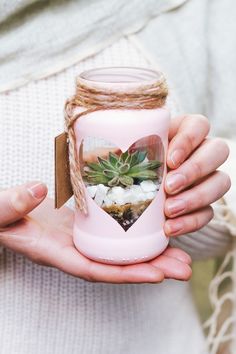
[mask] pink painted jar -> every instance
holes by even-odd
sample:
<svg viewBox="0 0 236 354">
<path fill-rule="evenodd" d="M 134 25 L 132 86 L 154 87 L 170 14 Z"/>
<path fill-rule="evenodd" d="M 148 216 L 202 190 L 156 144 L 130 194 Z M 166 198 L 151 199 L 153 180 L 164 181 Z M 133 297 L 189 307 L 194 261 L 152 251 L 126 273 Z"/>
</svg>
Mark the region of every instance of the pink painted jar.
<svg viewBox="0 0 236 354">
<path fill-rule="evenodd" d="M 74 244 L 79 251 L 89 258 L 99 262 L 114 264 L 127 264 L 143 262 L 151 259 L 162 253 L 168 244 L 168 239 L 163 232 L 163 225 L 165 220 L 164 211 L 165 194 L 164 189 L 164 181 L 166 173 L 166 156 L 170 115 L 165 107 L 150 109 L 112 109 L 100 110 L 86 114 L 75 122 L 74 127 L 76 138 L 76 147 L 79 158 L 87 202 L 88 214 L 85 215 L 79 211 L 75 212 L 73 235 Z M 79 80 L 84 85 L 88 84 L 97 89 L 127 92 L 138 89 L 144 85 L 150 85 L 159 80 L 161 73 L 149 69 L 131 68 L 103 68 L 86 71 L 80 75 Z"/>
</svg>

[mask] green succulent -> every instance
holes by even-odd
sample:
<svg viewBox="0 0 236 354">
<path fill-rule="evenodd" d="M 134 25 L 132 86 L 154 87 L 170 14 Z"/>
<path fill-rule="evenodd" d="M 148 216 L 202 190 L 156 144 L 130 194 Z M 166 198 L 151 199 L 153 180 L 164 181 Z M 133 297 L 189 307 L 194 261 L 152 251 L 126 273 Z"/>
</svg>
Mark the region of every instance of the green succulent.
<svg viewBox="0 0 236 354">
<path fill-rule="evenodd" d="M 98 163 L 87 163 L 84 169 L 84 176 L 86 180 L 89 184 L 102 184 L 107 185 L 111 187 L 120 185 L 125 186 L 129 186 L 133 185 L 135 180 L 137 180 L 140 182 L 144 180 L 154 180 L 158 178 L 156 169 L 160 167 L 162 163 L 156 160 L 151 160 L 145 163 L 144 161 L 147 155 L 147 151 L 136 151 L 132 153 L 130 153 L 127 151 L 119 155 L 110 152 L 108 158 L 104 159 L 100 157 L 97 157 Z"/>
</svg>

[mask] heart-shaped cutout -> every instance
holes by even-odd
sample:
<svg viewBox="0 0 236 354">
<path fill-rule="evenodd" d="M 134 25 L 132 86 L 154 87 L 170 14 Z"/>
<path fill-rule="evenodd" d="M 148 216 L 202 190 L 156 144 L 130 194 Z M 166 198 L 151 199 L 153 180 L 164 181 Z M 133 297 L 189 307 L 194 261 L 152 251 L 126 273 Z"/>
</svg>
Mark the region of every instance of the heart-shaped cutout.
<svg viewBox="0 0 236 354">
<path fill-rule="evenodd" d="M 129 147 L 125 152 L 113 144 L 101 138 L 89 137 L 84 138 L 80 146 L 80 152 L 79 152 L 81 171 L 84 183 L 91 198 L 106 212 L 118 222 L 126 232 L 138 219 L 148 207 L 158 193 L 162 180 L 164 168 L 164 148 L 160 137 L 156 135 L 151 135 L 138 140 Z"/>
</svg>

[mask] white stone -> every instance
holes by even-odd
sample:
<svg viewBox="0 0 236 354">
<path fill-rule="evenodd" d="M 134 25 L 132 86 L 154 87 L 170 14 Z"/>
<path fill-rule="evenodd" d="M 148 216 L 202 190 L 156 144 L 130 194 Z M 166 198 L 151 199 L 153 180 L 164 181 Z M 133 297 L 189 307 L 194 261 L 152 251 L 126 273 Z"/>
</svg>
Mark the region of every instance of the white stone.
<svg viewBox="0 0 236 354">
<path fill-rule="evenodd" d="M 104 185 L 104 184 L 100 184 L 96 187 L 99 187 L 97 188 L 103 191 L 107 194 L 108 190 L 109 192 L 110 187 Z"/>
<path fill-rule="evenodd" d="M 125 191 L 124 196 L 124 203 L 131 203 L 131 202 L 133 195 L 132 190 L 129 188 L 128 187 Z"/>
<path fill-rule="evenodd" d="M 107 195 L 108 198 L 113 202 L 115 202 L 116 198 L 116 197 L 112 192 L 112 190 L 110 190 Z"/>
<path fill-rule="evenodd" d="M 141 193 L 143 192 L 139 193 L 136 195 L 138 203 L 139 202 L 141 202 L 147 200 L 147 198 L 146 193 Z"/>
<path fill-rule="evenodd" d="M 120 198 L 116 199 L 115 203 L 118 205 L 124 205 L 125 203 L 124 199 Z"/>
<path fill-rule="evenodd" d="M 133 194 L 134 193 L 138 193 L 142 192 L 141 186 L 139 185 L 131 185 L 133 186 L 129 187 Z"/>
<path fill-rule="evenodd" d="M 119 186 L 116 186 L 111 188 L 107 195 L 110 200 L 115 203 L 121 205 L 125 204 L 124 199 L 125 193 L 125 189 Z"/>
<path fill-rule="evenodd" d="M 102 206 L 104 200 L 109 189 L 110 188 L 102 184 L 99 184 L 97 187 L 97 189 L 94 200 L 95 200 L 96 203 L 100 206 Z"/>
<path fill-rule="evenodd" d="M 107 197 L 109 196 L 105 196 L 104 201 L 104 206 L 109 207 L 113 204 L 112 200 L 109 198 Z"/>
<path fill-rule="evenodd" d="M 129 203 L 134 204 L 145 201 L 149 199 L 153 199 L 155 196 L 157 192 L 157 186 L 151 181 L 143 181 L 140 185 L 133 185 L 129 187 L 123 187 L 117 186 L 110 188 L 106 196 L 106 199 L 104 199 L 104 205 L 109 206 L 115 203 L 118 205 L 123 205 Z M 144 184 L 144 189 L 146 184 L 149 188 L 147 189 L 152 189 L 152 191 L 144 191 L 142 187 L 143 182 L 151 182 L 151 184 L 149 183 Z M 155 190 L 153 187 L 154 184 Z"/>
<path fill-rule="evenodd" d="M 91 198 L 94 198 L 97 190 L 97 185 L 92 185 L 94 186 L 89 186 L 88 185 L 87 190 Z"/>
<path fill-rule="evenodd" d="M 143 192 L 151 192 L 156 191 L 157 187 L 153 181 L 151 180 L 144 180 L 146 181 L 142 181 L 140 184 L 141 188 L 142 188 Z"/>
<path fill-rule="evenodd" d="M 123 196 L 125 191 L 124 188 L 123 188 L 119 186 L 114 186 L 116 187 L 112 187 L 112 194 L 121 197 L 119 196 Z"/>
<path fill-rule="evenodd" d="M 148 199 L 154 199 L 157 193 L 155 192 L 150 192 L 146 193 L 147 200 Z"/>
<path fill-rule="evenodd" d="M 124 198 L 124 202 L 127 203 L 136 203 L 140 200 L 139 196 L 141 192 L 142 193 L 141 187 L 138 185 L 133 185 L 127 188 L 126 187 Z"/>
</svg>

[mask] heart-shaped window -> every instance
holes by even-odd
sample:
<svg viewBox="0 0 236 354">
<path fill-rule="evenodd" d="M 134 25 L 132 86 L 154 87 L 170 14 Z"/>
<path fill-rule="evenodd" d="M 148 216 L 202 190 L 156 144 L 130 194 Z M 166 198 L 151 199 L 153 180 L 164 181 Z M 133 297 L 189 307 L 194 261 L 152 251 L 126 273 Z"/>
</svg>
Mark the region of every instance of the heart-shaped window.
<svg viewBox="0 0 236 354">
<path fill-rule="evenodd" d="M 98 205 L 107 213 L 117 221 L 126 232 L 131 227 L 147 208 L 153 200 L 159 191 L 162 180 L 164 168 L 164 148 L 160 137 L 156 135 L 151 135 L 140 139 L 133 143 L 125 152 L 110 142 L 100 138 L 90 137 L 86 137 L 82 142 L 80 146 L 80 160 L 81 172 L 84 183 L 90 196 L 94 201 Z"/>
</svg>

